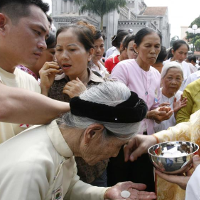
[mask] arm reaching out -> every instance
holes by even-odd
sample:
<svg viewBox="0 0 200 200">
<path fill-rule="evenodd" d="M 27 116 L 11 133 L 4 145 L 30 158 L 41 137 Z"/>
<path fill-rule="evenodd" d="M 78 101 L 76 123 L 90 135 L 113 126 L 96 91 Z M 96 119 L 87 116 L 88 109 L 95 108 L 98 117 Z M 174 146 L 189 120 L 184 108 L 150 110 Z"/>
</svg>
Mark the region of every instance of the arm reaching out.
<svg viewBox="0 0 200 200">
<path fill-rule="evenodd" d="M 124 152 L 125 162 L 127 162 L 129 160 L 133 161 L 138 159 L 136 158 L 140 157 L 143 153 L 147 153 L 148 148 L 153 145 L 157 143 L 156 137 L 155 137 L 151 135 L 146 135 L 148 136 L 142 135 L 137 135 L 135 136 L 129 140 L 128 145 L 127 143 L 124 147 Z"/>
<path fill-rule="evenodd" d="M 54 100 L 51 99 L 40 94 L 23 89 L 11 87 L 6 86 L 1 83 L 0 84 L 0 108 L 1 106 L 0 113 L 0 121 L 3 122 L 15 123 L 36 124 L 43 124 L 47 123 L 56 118 L 61 114 L 69 111 L 70 110 L 69 103 L 62 102 Z"/>
</svg>

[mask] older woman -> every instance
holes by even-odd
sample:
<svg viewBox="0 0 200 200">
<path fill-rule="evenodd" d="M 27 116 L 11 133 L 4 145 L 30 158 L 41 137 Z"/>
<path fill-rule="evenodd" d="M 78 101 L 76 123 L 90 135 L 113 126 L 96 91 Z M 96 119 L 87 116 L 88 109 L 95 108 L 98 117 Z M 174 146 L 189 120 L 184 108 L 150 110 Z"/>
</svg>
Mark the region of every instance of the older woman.
<svg viewBox="0 0 200 200">
<path fill-rule="evenodd" d="M 95 30 L 91 29 L 91 25 L 83 23 L 84 25 L 73 24 L 66 27 L 61 27 L 57 32 L 57 41 L 55 57 L 56 57 L 57 63 L 54 65 L 50 63 L 50 65 L 45 65 L 40 72 L 42 93 L 54 99 L 62 101 L 69 102 L 72 97 L 77 96 L 88 87 L 98 84 L 104 81 L 104 80 L 93 73 L 89 66 L 94 50 L 94 38 Z M 109 160 L 101 161 L 94 166 L 89 166 L 82 158 L 76 157 L 76 159 L 78 170 L 78 174 L 82 180 L 88 183 L 98 186 L 107 186 L 107 182 L 106 169 L 108 161 Z M 55 77 L 55 73 L 59 72 L 59 67 L 61 68 L 62 74 Z"/>
<path fill-rule="evenodd" d="M 112 199 L 110 200 L 122 199 L 121 192 L 125 190 L 130 192 L 130 197 L 127 199 L 153 199 L 156 197 L 154 193 L 139 191 L 144 189 L 146 185 L 140 184 L 135 184 L 130 182 L 120 183 L 113 187 L 109 188 L 100 188 L 81 182 L 76 173 L 77 171 L 74 156 L 82 157 L 88 164 L 93 165 L 112 156 L 116 156 L 121 146 L 124 144 L 136 133 L 139 123 L 146 114 L 146 105 L 135 93 L 131 92 L 124 84 L 117 82 L 106 82 L 91 88 L 71 101 L 71 112 L 64 114 L 61 120 L 54 120 L 48 125 L 33 127 L 8 141 L 0 146 L 0 158 L 5 161 L 0 164 L 0 177 L 1 181 L 0 188 L 2 199 L 31 200 L 72 199 L 77 200 Z M 8 151 L 8 149 L 16 149 L 13 151 Z M 108 114 L 104 117 L 103 112 Z"/>
<path fill-rule="evenodd" d="M 161 41 L 162 39 L 160 34 L 149 28 L 144 28 L 136 33 L 135 38 L 134 49 L 137 54 L 137 58 L 125 60 L 118 63 L 112 72 L 111 77 L 119 80 L 126 84 L 129 88 L 131 90 L 137 93 L 139 97 L 143 99 L 146 103 L 148 107 L 147 117 L 142 121 L 139 133 L 144 135 L 147 134 L 149 135 L 154 133 L 154 121 L 159 122 L 166 120 L 170 118 L 173 112 L 170 108 L 165 107 L 159 108 L 160 96 L 160 73 L 154 68 L 151 65 L 155 63 L 161 48 Z M 143 182 L 147 184 L 147 191 L 154 191 L 155 189 L 153 170 L 152 165 L 147 154 L 146 154 L 141 157 L 134 163 L 129 163 L 130 166 L 125 167 L 124 174 L 120 177 L 122 181 L 123 179 L 139 182 Z M 118 172 L 114 172 L 112 178 L 114 183 L 120 181 L 120 179 L 116 180 L 116 176 Z M 113 163 L 113 169 L 117 165 Z M 124 160 L 122 157 L 122 161 Z M 120 164 L 123 165 L 123 163 Z"/>
<path fill-rule="evenodd" d="M 183 72 L 180 63 L 173 61 L 165 64 L 162 70 L 161 75 L 161 84 L 162 82 L 161 94 L 160 103 L 163 104 L 170 106 L 170 107 L 174 112 L 172 116 L 167 120 L 163 121 L 160 123 L 155 123 L 154 129 L 156 133 L 157 132 L 163 130 L 165 130 L 171 126 L 174 126 L 176 123 L 175 117 L 178 110 L 183 107 L 186 106 L 187 102 L 187 98 L 182 97 L 182 91 L 178 91 L 182 83 L 183 79 Z"/>
<path fill-rule="evenodd" d="M 189 47 L 187 43 L 183 40 L 176 40 L 173 44 L 171 51 L 171 52 L 173 56 L 164 62 L 164 64 L 171 61 L 179 61 L 177 62 L 181 63 L 181 67 L 183 71 L 183 81 L 180 90 L 183 91 L 185 83 L 189 75 L 191 74 L 189 64 L 184 60 L 188 57 L 187 56 L 189 49 Z"/>
</svg>

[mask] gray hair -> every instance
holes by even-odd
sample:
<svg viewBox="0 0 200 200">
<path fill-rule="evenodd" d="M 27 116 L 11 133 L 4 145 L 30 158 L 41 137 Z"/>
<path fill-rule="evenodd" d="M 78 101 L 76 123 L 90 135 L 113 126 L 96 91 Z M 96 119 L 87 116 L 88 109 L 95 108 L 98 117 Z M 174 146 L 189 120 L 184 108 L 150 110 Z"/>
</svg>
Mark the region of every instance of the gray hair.
<svg viewBox="0 0 200 200">
<path fill-rule="evenodd" d="M 131 95 L 130 91 L 127 86 L 123 83 L 118 81 L 107 81 L 94 86 L 93 86 L 88 89 L 80 95 L 80 99 L 101 104 L 110 105 L 108 106 L 113 106 L 113 107 L 127 100 Z M 63 122 L 68 126 L 71 127 L 75 127 L 83 129 L 85 129 L 90 125 L 96 123 L 102 124 L 108 131 L 104 131 L 105 135 L 107 136 L 112 135 L 121 139 L 123 138 L 127 139 L 133 136 L 137 132 L 139 128 L 140 122 L 134 123 L 117 123 L 100 121 L 89 118 L 76 116 L 74 115 L 70 112 L 67 112 L 62 118 Z"/>
<path fill-rule="evenodd" d="M 161 72 L 161 79 L 164 78 L 170 68 L 176 68 L 180 70 L 182 74 L 182 78 L 183 76 L 183 71 L 180 63 L 179 63 L 175 61 L 170 61 L 172 62 L 168 62 L 165 64 L 164 65 Z"/>
</svg>

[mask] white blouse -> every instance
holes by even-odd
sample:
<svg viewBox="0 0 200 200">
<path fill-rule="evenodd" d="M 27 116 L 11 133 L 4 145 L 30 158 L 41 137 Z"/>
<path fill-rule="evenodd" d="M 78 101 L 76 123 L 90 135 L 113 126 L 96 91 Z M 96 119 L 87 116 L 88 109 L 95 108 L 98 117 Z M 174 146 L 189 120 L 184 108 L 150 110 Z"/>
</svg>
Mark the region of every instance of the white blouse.
<svg viewBox="0 0 200 200">
<path fill-rule="evenodd" d="M 155 132 L 160 132 L 158 131 L 166 130 L 170 127 L 175 125 L 176 124 L 176 120 L 174 116 L 174 112 L 173 115 L 167 120 L 163 121 L 159 124 L 155 122 L 154 124 L 154 128 Z M 183 91 L 178 90 L 174 97 L 169 98 L 162 94 L 162 87 L 161 90 L 160 88 L 161 92 L 160 104 L 165 103 L 170 103 L 169 107 L 173 110 L 173 105 L 174 99 L 176 96 L 176 101 L 177 101 L 181 98 L 182 92 Z"/>
</svg>

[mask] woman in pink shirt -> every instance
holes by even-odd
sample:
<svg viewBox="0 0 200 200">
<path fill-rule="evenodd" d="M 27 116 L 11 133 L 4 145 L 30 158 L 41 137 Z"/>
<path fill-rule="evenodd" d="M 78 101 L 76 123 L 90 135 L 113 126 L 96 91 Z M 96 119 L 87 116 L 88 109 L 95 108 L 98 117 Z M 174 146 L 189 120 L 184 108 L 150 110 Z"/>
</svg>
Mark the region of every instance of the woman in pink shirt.
<svg viewBox="0 0 200 200">
<path fill-rule="evenodd" d="M 160 51 L 162 38 L 160 34 L 156 32 L 152 29 L 146 27 L 140 30 L 135 36 L 135 42 L 133 46 L 135 51 L 138 55 L 136 59 L 130 59 L 122 61 L 116 65 L 111 74 L 111 78 L 117 79 L 121 81 L 127 85 L 129 89 L 137 93 L 139 97 L 143 99 L 146 103 L 148 107 L 148 112 L 146 118 L 142 122 L 138 133 L 143 134 L 147 134 L 149 135 L 154 133 L 154 121 L 159 122 L 169 119 L 174 112 L 168 107 L 159 107 L 160 93 L 160 81 L 161 79 L 160 74 L 155 68 L 151 67 L 156 61 L 158 55 Z M 116 175 L 117 171 L 109 173 L 108 178 L 113 175 L 111 178 L 112 185 L 114 181 L 119 182 L 124 179 L 139 182 L 146 183 L 148 191 L 154 191 L 155 189 L 153 170 L 152 164 L 150 162 L 147 154 L 145 154 L 136 161 L 132 163 L 120 164 L 120 170 L 126 172 L 120 176 Z M 113 161 L 113 168 L 119 166 L 119 162 L 123 162 L 123 151 L 118 155 L 122 158 L 115 158 L 111 159 L 111 165 Z M 117 176 L 120 179 L 113 178 L 115 179 L 112 183 L 113 176 Z"/>
</svg>

